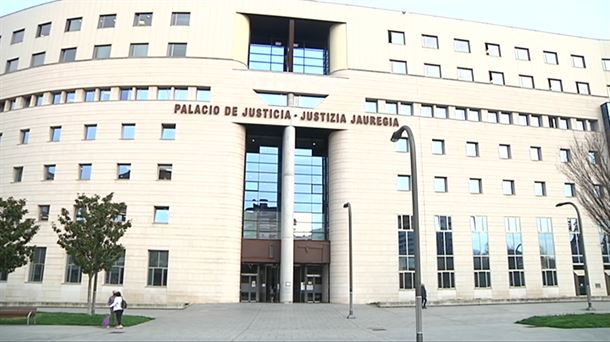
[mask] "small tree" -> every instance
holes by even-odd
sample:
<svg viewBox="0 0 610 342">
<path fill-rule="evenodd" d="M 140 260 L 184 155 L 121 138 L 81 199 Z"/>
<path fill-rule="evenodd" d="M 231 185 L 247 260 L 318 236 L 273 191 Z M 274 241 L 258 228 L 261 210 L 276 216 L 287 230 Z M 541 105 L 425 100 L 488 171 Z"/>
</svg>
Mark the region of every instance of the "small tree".
<svg viewBox="0 0 610 342">
<path fill-rule="evenodd" d="M 53 229 L 58 235 L 58 244 L 74 259 L 75 263 L 81 267 L 82 272 L 88 275 L 88 292 L 87 299 L 88 311 L 91 316 L 95 313 L 95 307 L 98 273 L 103 270 L 110 270 L 113 264 L 122 254 L 124 250 L 123 246 L 117 243 L 131 225 L 130 221 L 122 221 L 127 207 L 124 202 L 118 203 L 112 202 L 113 192 L 102 198 L 98 194 L 90 197 L 83 194 L 79 195 L 75 201 L 75 218 L 73 219 L 69 211 L 63 208 L 58 220 L 63 229 L 57 227 L 55 223 L 52 224 Z"/>
<path fill-rule="evenodd" d="M 575 139 L 570 148 L 571 154 L 571 160 L 566 163 L 562 163 L 558 169 L 571 180 L 575 182 L 577 189 L 576 194 L 580 203 L 587 213 L 606 233 L 610 234 L 610 176 L 608 154 L 608 150 L 603 135 L 598 133 L 589 133 L 581 140 Z"/>
<path fill-rule="evenodd" d="M 31 218 L 23 220 L 24 216 L 29 212 L 24 208 L 26 203 L 24 199 L 15 200 L 12 196 L 5 200 L 0 197 L 0 272 L 7 274 L 13 272 L 15 269 L 24 265 L 31 259 L 35 246 L 26 246 L 37 232 L 40 227 L 34 224 L 35 220 Z"/>
</svg>

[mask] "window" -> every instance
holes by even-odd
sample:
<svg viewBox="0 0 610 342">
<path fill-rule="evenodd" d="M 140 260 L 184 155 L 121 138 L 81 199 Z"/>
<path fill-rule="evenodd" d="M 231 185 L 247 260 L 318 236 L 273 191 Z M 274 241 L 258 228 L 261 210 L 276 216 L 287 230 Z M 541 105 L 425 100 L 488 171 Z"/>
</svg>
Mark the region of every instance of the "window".
<svg viewBox="0 0 610 342">
<path fill-rule="evenodd" d="M 457 78 L 460 80 L 468 81 L 472 81 L 474 80 L 473 73 L 473 69 L 468 68 L 464 68 L 458 67 L 457 70 Z"/>
<path fill-rule="evenodd" d="M 394 144 L 396 153 L 397 152 L 402 152 L 406 153 L 409 152 L 409 143 L 408 138 L 404 137 L 400 137 Z"/>
<path fill-rule="evenodd" d="M 131 45 L 130 43 L 129 57 L 146 57 L 148 54 L 148 43 L 132 43 Z"/>
<path fill-rule="evenodd" d="M 92 102 L 96 100 L 96 96 L 95 98 L 96 93 L 95 89 L 85 89 L 84 100 L 86 102 Z"/>
<path fill-rule="evenodd" d="M 132 100 L 133 98 L 133 88 L 129 87 L 130 88 L 120 88 L 120 100 L 123 101 Z"/>
<path fill-rule="evenodd" d="M 470 121 L 481 121 L 480 114 L 479 110 L 473 109 L 468 109 L 467 114 L 467 120 Z"/>
<path fill-rule="evenodd" d="M 105 15 L 101 15 L 100 14 L 97 28 L 111 28 L 115 27 L 116 19 L 116 14 L 107 14 Z"/>
<path fill-rule="evenodd" d="M 501 57 L 500 45 L 491 43 L 485 43 L 486 54 L 489 56 L 496 57 Z"/>
<path fill-rule="evenodd" d="M 543 52 L 545 63 L 557 65 L 558 63 L 558 59 L 557 54 L 556 52 L 544 51 Z"/>
<path fill-rule="evenodd" d="M 470 44 L 468 40 L 458 39 L 454 39 L 454 50 L 457 52 L 470 53 Z"/>
<path fill-rule="evenodd" d="M 173 124 L 166 123 L 168 124 L 162 124 L 162 128 L 161 137 L 162 140 L 175 140 L 176 128 L 176 124 L 171 123 Z"/>
<path fill-rule="evenodd" d="M 50 181 L 54 180 L 56 172 L 56 165 L 54 164 L 46 164 L 48 165 L 44 165 L 44 180 Z"/>
<path fill-rule="evenodd" d="M 499 85 L 503 85 L 505 84 L 504 77 L 504 73 L 500 72 L 492 71 L 489 72 L 490 78 L 490 82 L 493 84 Z"/>
<path fill-rule="evenodd" d="M 66 23 L 65 32 L 81 31 L 79 30 L 81 30 L 82 18 L 83 17 L 79 17 L 77 18 L 73 18 L 67 19 Z"/>
<path fill-rule="evenodd" d="M 533 89 L 534 87 L 534 81 L 533 76 L 525 75 L 519 75 L 520 85 L 523 88 L 528 88 Z"/>
<path fill-rule="evenodd" d="M 420 112 L 420 116 L 425 117 L 429 117 L 429 118 L 433 117 L 433 106 L 431 105 L 422 105 L 421 108 Z"/>
<path fill-rule="evenodd" d="M 43 94 L 35 94 L 37 95 L 33 95 L 32 102 L 31 101 L 31 106 L 42 106 L 43 104 L 44 98 Z"/>
<path fill-rule="evenodd" d="M 573 183 L 564 183 L 564 193 L 565 197 L 575 197 L 575 184 Z"/>
<path fill-rule="evenodd" d="M 498 112 L 492 111 L 488 111 L 487 120 L 487 122 L 494 123 L 498 123 L 499 119 L 498 116 Z"/>
<path fill-rule="evenodd" d="M 600 242 L 601 248 L 602 260 L 604 269 L 610 269 L 610 234 L 609 234 L 604 231 L 603 231 L 600 226 L 599 231 Z"/>
<path fill-rule="evenodd" d="M 186 55 L 187 43 L 168 43 L 167 54 L 167 56 L 174 57 L 185 57 Z"/>
<path fill-rule="evenodd" d="M 172 164 L 158 164 L 157 168 L 158 172 L 158 180 L 171 180 L 172 178 Z"/>
<path fill-rule="evenodd" d="M 508 262 L 509 276 L 509 283 L 511 287 L 521 287 L 525 286 L 523 254 L 522 236 L 519 217 L 505 217 L 505 224 Z"/>
<path fill-rule="evenodd" d="M 405 37 L 404 32 L 398 31 L 388 31 L 388 35 L 389 43 L 401 45 L 405 45 Z"/>
<path fill-rule="evenodd" d="M 531 146 L 530 149 L 530 159 L 534 161 L 540 161 L 542 160 L 542 156 L 541 147 L 535 146 Z"/>
<path fill-rule="evenodd" d="M 202 101 L 209 102 L 211 98 L 211 92 L 209 88 L 197 88 L 196 93 L 196 100 L 198 101 Z M 304 99 L 301 97 L 299 97 L 299 105 Z M 305 107 L 307 106 L 302 106 Z"/>
<path fill-rule="evenodd" d="M 414 289 L 415 258 L 415 236 L 411 224 L 411 217 L 408 215 L 398 215 L 398 239 L 399 261 L 399 289 Z"/>
<path fill-rule="evenodd" d="M 33 255 L 31 261 L 29 272 L 28 281 L 31 282 L 42 282 L 43 280 L 45 262 L 46 254 L 46 247 L 35 247 Z"/>
<path fill-rule="evenodd" d="M 5 70 L 6 73 L 17 71 L 19 58 L 15 58 L 13 59 L 7 60 Z"/>
<path fill-rule="evenodd" d="M 47 23 L 39 24 L 37 28 L 36 35 L 37 39 L 39 37 L 43 37 L 51 35 L 50 34 L 51 26 L 51 22 L 49 22 Z"/>
<path fill-rule="evenodd" d="M 72 91 L 66 91 L 65 96 L 66 94 L 66 103 L 72 103 L 76 102 L 76 91 L 74 90 Z"/>
<path fill-rule="evenodd" d="M 542 127 L 542 117 L 539 115 L 530 115 L 529 125 L 533 127 Z"/>
<path fill-rule="evenodd" d="M 107 101 L 111 100 L 111 89 L 107 88 L 101 88 L 100 91 L 99 100 L 102 101 Z"/>
<path fill-rule="evenodd" d="M 38 220 L 41 221 L 48 221 L 50 212 L 50 206 L 48 205 L 39 205 L 38 208 Z"/>
<path fill-rule="evenodd" d="M 394 60 L 390 60 L 391 69 L 391 73 L 400 74 L 406 74 L 407 72 L 407 68 L 406 61 Z"/>
<path fill-rule="evenodd" d="M 482 179 L 478 178 L 470 178 L 469 181 L 469 189 L 470 193 L 474 194 L 478 194 L 482 193 Z"/>
<path fill-rule="evenodd" d="M 169 223 L 169 207 L 167 206 L 155 206 L 154 209 L 154 223 L 158 223 L 165 224 Z"/>
<path fill-rule="evenodd" d="M 190 12 L 172 12 L 170 25 L 173 26 L 189 26 L 190 24 Z"/>
<path fill-rule="evenodd" d="M 560 79 L 553 79 L 549 78 L 548 81 L 549 85 L 549 89 L 552 91 L 556 91 L 561 92 L 563 91 L 562 82 Z"/>
<path fill-rule="evenodd" d="M 576 82 L 576 86 L 578 94 L 585 94 L 590 95 L 590 92 L 589 83 L 583 82 Z"/>
<path fill-rule="evenodd" d="M 11 42 L 11 46 L 13 44 L 21 43 L 23 41 L 25 29 L 21 29 L 21 30 L 14 31 L 12 34 Z"/>
<path fill-rule="evenodd" d="M 120 163 L 118 164 L 117 165 L 117 179 L 122 180 L 128 180 L 130 179 L 131 169 L 131 164 L 129 163 Z"/>
<path fill-rule="evenodd" d="M 31 66 L 32 67 L 43 65 L 44 63 L 46 53 L 45 52 L 42 52 L 38 53 L 32 54 L 30 67 Z"/>
<path fill-rule="evenodd" d="M 586 68 L 584 56 L 575 55 L 571 55 L 572 63 L 573 67 L 580 68 Z"/>
<path fill-rule="evenodd" d="M 487 288 L 491 287 L 489 241 L 487 220 L 487 216 L 471 216 L 470 221 L 472 240 L 474 279 L 475 288 Z"/>
<path fill-rule="evenodd" d="M 438 37 L 436 36 L 426 35 L 422 35 L 422 46 L 426 48 L 438 49 L 439 48 L 438 43 Z"/>
<path fill-rule="evenodd" d="M 537 225 L 539 241 L 541 266 L 542 272 L 543 286 L 557 286 L 556 262 L 551 218 L 545 218 L 537 217 Z"/>
<path fill-rule="evenodd" d="M 525 48 L 517 47 L 515 47 L 515 55 L 517 60 L 521 60 L 530 61 L 529 49 Z"/>
<path fill-rule="evenodd" d="M 479 146 L 478 142 L 466 142 L 466 155 L 470 157 L 479 157 Z"/>
<path fill-rule="evenodd" d="M 79 180 L 89 180 L 91 179 L 92 171 L 92 164 L 79 164 Z"/>
<path fill-rule="evenodd" d="M 598 164 L 599 158 L 599 153 L 596 151 L 588 151 L 587 158 L 590 163 L 594 165 Z"/>
<path fill-rule="evenodd" d="M 54 127 L 50 127 L 50 141 L 53 142 L 59 142 L 61 137 L 61 130 L 62 130 L 61 126 L 52 126 Z"/>
<path fill-rule="evenodd" d="M 75 61 L 76 53 L 76 48 L 66 48 L 61 50 L 60 58 L 59 62 L 70 62 Z"/>
<path fill-rule="evenodd" d="M 66 267 L 65 282 L 68 283 L 80 283 L 81 281 L 82 276 L 81 267 L 77 265 L 73 257 L 69 255 L 67 255 Z"/>
<path fill-rule="evenodd" d="M 610 59 L 602 59 L 603 70 L 608 71 L 610 71 Z"/>
<path fill-rule="evenodd" d="M 86 209 L 87 208 L 74 206 L 74 220 L 77 222 L 85 222 L 86 218 L 85 219 Z"/>
<path fill-rule="evenodd" d="M 499 155 L 500 159 L 511 159 L 512 157 L 511 153 L 511 149 L 510 145 L 506 144 L 500 144 L 499 147 Z"/>
<path fill-rule="evenodd" d="M 441 77 L 441 67 L 440 65 L 430 64 L 424 64 L 424 75 L 428 77 L 432 77 L 439 78 Z"/>
<path fill-rule="evenodd" d="M 149 257 L 148 266 L 148 277 L 147 286 L 167 286 L 168 266 L 168 251 L 148 250 Z"/>
<path fill-rule="evenodd" d="M 445 153 L 445 141 L 443 140 L 437 139 L 433 139 L 432 142 L 432 153 L 438 155 L 444 155 Z"/>
<path fill-rule="evenodd" d="M 135 133 L 136 125 L 132 123 L 127 123 L 129 124 L 122 124 L 121 139 L 126 140 L 131 140 L 135 139 Z"/>
<path fill-rule="evenodd" d="M 503 180 L 502 183 L 502 190 L 504 195 L 515 195 L 515 187 L 514 180 Z"/>
<path fill-rule="evenodd" d="M 587 126 L 587 120 L 581 119 L 575 119 L 575 123 L 573 128 L 576 130 L 583 131 L 585 131 Z"/>
<path fill-rule="evenodd" d="M 105 278 L 105 284 L 114 284 L 119 285 L 123 284 L 124 277 L 125 257 L 125 252 L 123 252 L 117 259 L 113 264 L 110 269 L 111 270 L 106 271 Z"/>
<path fill-rule="evenodd" d="M 20 131 L 20 143 L 23 144 L 28 144 L 30 139 L 30 129 L 23 129 L 21 130 Z"/>
<path fill-rule="evenodd" d="M 569 149 L 560 149 L 559 153 L 560 161 L 560 162 L 565 163 L 567 163 L 571 161 L 571 150 Z"/>
<path fill-rule="evenodd" d="M 398 175 L 398 182 L 397 187 L 398 185 L 398 191 L 411 191 L 411 177 L 408 175 Z"/>
<path fill-rule="evenodd" d="M 86 124 L 84 127 L 84 140 L 96 140 L 97 125 L 95 124 Z"/>
<path fill-rule="evenodd" d="M 455 288 L 454 267 L 454 258 L 452 238 L 452 231 L 451 216 L 434 216 L 436 235 L 437 257 L 437 270 L 438 288 Z"/>
<path fill-rule="evenodd" d="M 499 123 L 504 124 L 512 124 L 512 113 L 504 112 L 500 112 L 499 115 Z"/>
<path fill-rule="evenodd" d="M 136 87 L 136 97 L 135 95 L 136 100 L 148 100 L 149 98 L 149 88 L 145 87 L 146 88 L 142 88 L 138 87 L 137 89 Z"/>
<path fill-rule="evenodd" d="M 546 185 L 544 181 L 535 181 L 534 184 L 534 192 L 535 196 L 546 196 Z"/>
<path fill-rule="evenodd" d="M 23 177 L 23 166 L 13 167 L 13 182 L 17 183 L 22 181 Z"/>
<path fill-rule="evenodd" d="M 110 58 L 111 50 L 111 45 L 96 45 L 95 47 L 94 45 L 93 59 L 106 59 Z"/>
<path fill-rule="evenodd" d="M 584 269 L 584 257 L 583 242 L 581 236 L 580 228 L 576 218 L 567 218 L 568 229 L 570 237 L 570 241 L 572 260 L 573 269 Z"/>
<path fill-rule="evenodd" d="M 593 189 L 595 196 L 595 197 L 600 198 L 604 197 L 604 189 L 602 185 L 600 184 L 593 184 Z"/>
<path fill-rule="evenodd" d="M 133 26 L 151 26 L 152 22 L 152 18 L 153 14 L 151 13 L 135 13 L 134 18 Z"/>
<path fill-rule="evenodd" d="M 438 177 L 434 177 L 434 191 L 437 192 L 442 193 L 446 193 L 448 190 L 447 181 L 447 177 L 440 177 L 436 176 Z"/>
</svg>

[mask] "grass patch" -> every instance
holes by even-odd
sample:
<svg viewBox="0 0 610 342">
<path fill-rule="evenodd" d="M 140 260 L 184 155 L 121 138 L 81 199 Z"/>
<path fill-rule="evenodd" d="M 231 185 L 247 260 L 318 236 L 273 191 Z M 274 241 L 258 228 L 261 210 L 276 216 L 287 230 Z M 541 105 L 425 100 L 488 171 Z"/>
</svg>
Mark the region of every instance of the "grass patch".
<svg viewBox="0 0 610 342">
<path fill-rule="evenodd" d="M 92 326 L 102 326 L 102 322 L 108 314 L 98 314 L 91 316 L 85 313 L 44 312 L 38 312 L 36 316 L 36 325 L 69 325 Z M 123 315 L 122 320 L 124 326 L 134 326 L 151 320 L 155 318 L 143 316 Z M 25 325 L 27 321 L 25 317 L 0 317 L 0 325 Z M 32 325 L 32 318 L 30 321 Z"/>
<path fill-rule="evenodd" d="M 541 327 L 547 327 L 571 329 L 574 328 L 610 328 L 610 313 L 586 313 L 584 314 L 572 314 L 548 316 L 534 316 L 516 322 L 516 323 L 536 326 Z"/>
</svg>

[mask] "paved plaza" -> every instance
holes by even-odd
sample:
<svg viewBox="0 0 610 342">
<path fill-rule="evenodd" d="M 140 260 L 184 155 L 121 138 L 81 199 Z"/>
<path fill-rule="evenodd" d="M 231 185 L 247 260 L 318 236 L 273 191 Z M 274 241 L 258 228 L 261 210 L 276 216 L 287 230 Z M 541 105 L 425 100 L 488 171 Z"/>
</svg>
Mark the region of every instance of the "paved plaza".
<svg viewBox="0 0 610 342">
<path fill-rule="evenodd" d="M 97 327 L 62 326 L 0 326 L 0 341 L 252 341 L 413 341 L 415 337 L 414 307 L 385 308 L 369 305 L 354 305 L 355 319 L 346 319 L 349 306 L 333 304 L 245 304 L 216 304 L 194 305 L 182 310 L 154 310 L 128 309 L 126 313 L 156 317 L 153 321 L 120 330 Z M 479 305 L 432 306 L 423 311 L 424 341 L 610 341 L 610 328 L 599 329 L 570 329 L 540 328 L 514 324 L 517 320 L 535 315 L 575 313 L 585 313 L 586 302 Z M 595 312 L 610 312 L 610 302 L 593 302 Z M 42 309 L 42 311 L 75 311 L 64 309 Z"/>
</svg>

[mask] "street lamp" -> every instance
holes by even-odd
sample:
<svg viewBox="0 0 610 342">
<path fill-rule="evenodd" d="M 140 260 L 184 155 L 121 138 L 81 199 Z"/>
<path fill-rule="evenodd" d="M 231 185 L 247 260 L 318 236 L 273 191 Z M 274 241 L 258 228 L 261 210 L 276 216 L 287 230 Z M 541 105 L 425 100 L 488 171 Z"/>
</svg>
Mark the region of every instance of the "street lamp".
<svg viewBox="0 0 610 342">
<path fill-rule="evenodd" d="M 580 241 L 582 245 L 582 252 L 585 276 L 585 282 L 587 301 L 587 310 L 592 310 L 591 295 L 589 278 L 588 271 L 588 267 L 586 259 L 585 247 L 583 229 L 581 218 L 579 211 L 577 207 L 574 203 L 570 202 L 562 202 L 555 205 L 556 207 L 560 207 L 566 205 L 571 205 L 575 209 L 577 216 L 577 222 L 579 230 L 580 236 Z"/>
<path fill-rule="evenodd" d="M 355 317 L 353 313 L 353 283 L 352 260 L 352 213 L 351 206 L 350 202 L 346 202 L 343 206 L 344 208 L 348 208 L 348 220 L 349 242 L 349 313 L 346 319 L 354 319 Z"/>
<path fill-rule="evenodd" d="M 392 134 L 391 139 L 392 142 L 397 142 L 402 136 L 403 132 L 407 131 L 410 158 L 411 172 L 411 178 L 412 208 L 412 226 L 414 234 L 415 244 L 415 288 L 416 300 L 415 304 L 416 324 L 416 342 L 423 342 L 422 312 L 421 279 L 421 259 L 419 221 L 418 194 L 417 179 L 416 156 L 415 141 L 413 133 L 409 126 L 404 125 Z"/>
</svg>

